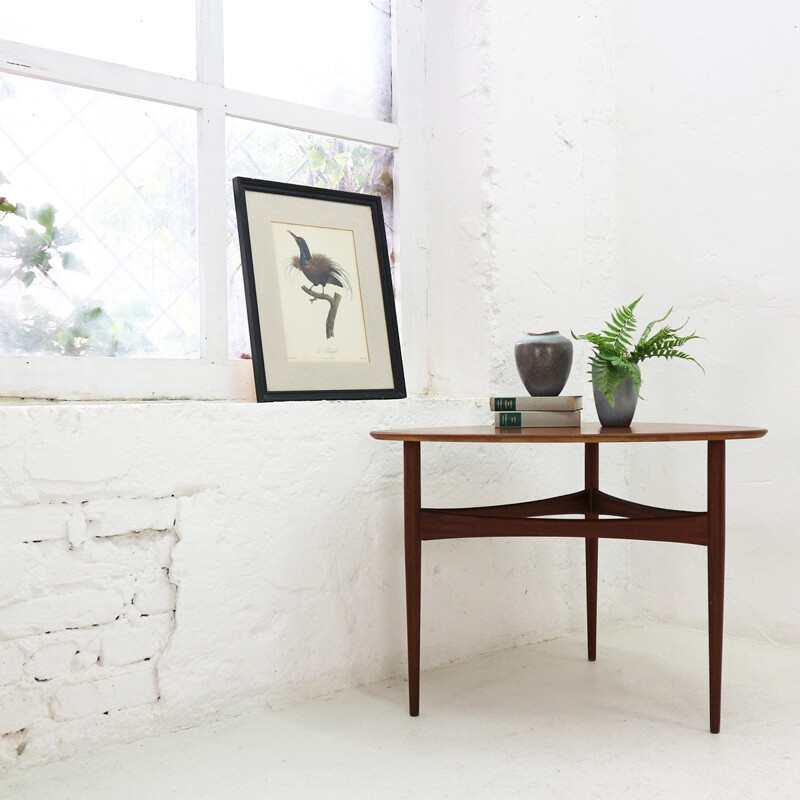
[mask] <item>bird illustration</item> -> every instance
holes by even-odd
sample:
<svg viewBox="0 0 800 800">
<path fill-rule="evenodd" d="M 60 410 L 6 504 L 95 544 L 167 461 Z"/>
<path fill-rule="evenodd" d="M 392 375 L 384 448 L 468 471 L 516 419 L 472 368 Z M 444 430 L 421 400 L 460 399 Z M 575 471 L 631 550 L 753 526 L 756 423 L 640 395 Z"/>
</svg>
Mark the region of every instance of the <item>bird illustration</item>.
<svg viewBox="0 0 800 800">
<path fill-rule="evenodd" d="M 294 239 L 298 246 L 300 255 L 291 257 L 291 266 L 300 270 L 313 287 L 320 286 L 324 292 L 325 285 L 330 284 L 344 288 L 351 292 L 349 279 L 339 265 L 326 255 L 319 253 L 312 253 L 305 239 L 296 235 L 292 231 L 287 230 Z"/>
</svg>

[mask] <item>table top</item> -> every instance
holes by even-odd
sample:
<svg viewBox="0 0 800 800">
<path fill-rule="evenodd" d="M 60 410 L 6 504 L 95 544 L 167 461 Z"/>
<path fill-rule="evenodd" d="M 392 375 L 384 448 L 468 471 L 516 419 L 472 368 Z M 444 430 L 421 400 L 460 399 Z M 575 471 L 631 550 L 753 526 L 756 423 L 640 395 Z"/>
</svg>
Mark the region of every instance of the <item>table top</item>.
<svg viewBox="0 0 800 800">
<path fill-rule="evenodd" d="M 701 441 L 759 438 L 768 432 L 763 428 L 675 423 L 634 423 L 628 428 L 601 427 L 598 423 L 586 422 L 579 427 L 521 428 L 498 428 L 491 426 L 476 426 L 421 428 L 371 431 L 371 437 L 381 440 L 412 442 L 474 442 L 581 443 Z"/>
</svg>

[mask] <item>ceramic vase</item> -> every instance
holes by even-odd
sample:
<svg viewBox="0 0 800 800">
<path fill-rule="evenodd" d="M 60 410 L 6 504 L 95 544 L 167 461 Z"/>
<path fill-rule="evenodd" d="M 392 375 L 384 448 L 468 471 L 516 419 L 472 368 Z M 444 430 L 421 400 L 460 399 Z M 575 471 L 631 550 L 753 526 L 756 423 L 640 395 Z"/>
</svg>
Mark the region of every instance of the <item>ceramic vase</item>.
<svg viewBox="0 0 800 800">
<path fill-rule="evenodd" d="M 515 358 L 518 372 L 526 389 L 531 396 L 557 396 L 562 390 L 569 376 L 572 364 L 573 352 L 572 342 L 557 331 L 543 333 L 529 333 L 515 344 Z"/>
<path fill-rule="evenodd" d="M 633 378 L 628 377 L 617 386 L 614 393 L 614 405 L 612 406 L 602 392 L 594 385 L 594 398 L 596 409 L 600 423 L 604 427 L 630 427 L 636 408 L 638 397 L 634 384 Z"/>
</svg>

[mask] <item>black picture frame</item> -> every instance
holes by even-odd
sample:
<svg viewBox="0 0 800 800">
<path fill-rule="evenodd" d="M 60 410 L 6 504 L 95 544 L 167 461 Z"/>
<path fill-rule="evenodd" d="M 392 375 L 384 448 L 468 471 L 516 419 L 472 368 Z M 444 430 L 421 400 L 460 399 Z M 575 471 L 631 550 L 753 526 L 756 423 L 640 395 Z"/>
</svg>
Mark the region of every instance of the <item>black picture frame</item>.
<svg viewBox="0 0 800 800">
<path fill-rule="evenodd" d="M 381 200 L 379 196 L 303 186 L 238 176 L 233 183 L 257 401 L 391 399 L 407 397 Z"/>
</svg>

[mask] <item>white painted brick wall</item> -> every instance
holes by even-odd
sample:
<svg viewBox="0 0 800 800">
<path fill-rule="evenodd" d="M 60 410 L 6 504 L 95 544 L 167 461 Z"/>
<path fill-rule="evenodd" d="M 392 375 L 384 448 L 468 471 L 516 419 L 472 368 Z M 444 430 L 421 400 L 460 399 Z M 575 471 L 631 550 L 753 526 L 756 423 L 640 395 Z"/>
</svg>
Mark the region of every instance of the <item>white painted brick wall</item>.
<svg viewBox="0 0 800 800">
<path fill-rule="evenodd" d="M 100 664 L 105 667 L 122 666 L 152 658 L 158 653 L 162 643 L 161 638 L 155 630 L 143 627 L 135 628 L 128 626 L 111 630 L 103 636 L 100 653 Z"/>
<path fill-rule="evenodd" d="M 176 594 L 174 585 L 170 582 L 167 570 L 162 570 L 148 581 L 142 583 L 137 589 L 133 601 L 134 608 L 141 614 L 156 614 L 166 612 L 175 608 Z"/>
<path fill-rule="evenodd" d="M 85 515 L 80 510 L 75 510 L 69 516 L 67 524 L 67 537 L 71 547 L 78 547 L 86 542 L 89 537 L 87 522 Z"/>
<path fill-rule="evenodd" d="M 88 524 L 89 534 L 96 536 L 117 536 L 133 531 L 156 530 L 167 530 L 174 527 L 177 507 L 175 497 L 154 499 L 121 499 L 90 501 L 84 505 L 83 511 Z"/>
<path fill-rule="evenodd" d="M 25 659 L 23 654 L 14 642 L 0 644 L 0 686 L 16 683 L 21 678 Z"/>
<path fill-rule="evenodd" d="M 6 688 L 0 691 L 0 735 L 16 732 L 33 724 L 40 714 L 40 703 L 38 698 L 33 694 L 21 692 L 15 689 Z"/>
<path fill-rule="evenodd" d="M 128 535 L 90 540 L 80 547 L 71 549 L 66 539 L 36 544 L 16 544 L 2 549 L 0 556 L 0 603 L 24 599 L 53 587 L 103 583 L 105 579 L 131 575 L 136 576 L 170 565 L 171 551 L 177 540 L 174 532 L 168 532 Z"/>
<path fill-rule="evenodd" d="M 74 642 L 66 641 L 61 643 L 46 646 L 39 650 L 31 660 L 31 672 L 36 680 L 43 681 L 70 674 L 73 670 L 73 665 L 76 657 L 80 651 Z"/>
<path fill-rule="evenodd" d="M 101 589 L 87 588 L 71 592 L 36 598 L 23 602 L 13 604 L 0 609 L 0 637 L 9 639 L 71 628 L 78 628 L 111 622 L 123 612 L 124 601 L 119 592 L 112 589 Z"/>
<path fill-rule="evenodd" d="M 69 509 L 65 504 L 45 504 L 0 508 L 0 545 L 9 544 L 17 542 L 38 541 L 63 538 L 66 532 Z"/>
<path fill-rule="evenodd" d="M 175 628 L 175 613 L 171 610 L 166 613 L 152 614 L 146 617 L 138 619 L 135 624 L 138 629 L 147 629 L 153 631 L 157 636 L 162 644 L 162 649 L 165 647 Z"/>
<path fill-rule="evenodd" d="M 81 630 L 73 630 L 47 635 L 18 640 L 20 647 L 28 656 L 25 673 L 38 681 L 48 680 L 87 671 L 98 663 L 102 632 L 107 629 L 108 625 L 99 626 Z"/>
<path fill-rule="evenodd" d="M 144 706 L 159 707 L 158 664 L 174 630 L 176 590 L 169 577 L 173 549 L 179 539 L 175 532 L 176 498 L 102 498 L 85 501 L 71 497 L 62 502 L 0 508 L 0 764 L 16 761 L 43 737 L 58 741 L 58 727 L 81 719 Z"/>
<path fill-rule="evenodd" d="M 105 709 L 103 705 L 98 682 L 84 682 L 79 684 L 64 686 L 56 692 L 51 702 L 51 713 L 54 718 L 63 720 L 77 718 L 103 712 Z"/>
<path fill-rule="evenodd" d="M 23 652 L 23 668 L 14 656 L 9 689 L 19 699 L 9 726 L 25 732 L 0 735 L 0 762 L 9 759 L 21 768 L 103 743 L 199 723 L 229 706 L 241 711 L 267 702 L 282 703 L 394 674 L 401 664 L 405 645 L 402 635 L 402 571 L 402 447 L 374 442 L 367 434 L 370 428 L 454 423 L 481 424 L 487 412 L 471 401 L 446 402 L 314 404 L 313 434 L 302 432 L 298 404 L 172 404 L 0 406 L 0 504 L 31 510 L 38 501 L 63 522 L 60 536 L 29 544 L 7 538 L 0 542 L 0 609 L 4 626 L 0 641 Z M 120 619 L 87 615 L 78 620 L 87 627 L 42 633 L 42 605 L 81 592 L 117 595 L 121 601 Z M 486 499 L 504 503 L 526 498 L 532 460 L 515 453 L 512 471 L 497 448 L 488 448 L 486 472 L 499 478 Z M 476 633 L 466 645 L 458 629 L 432 657 L 444 661 L 510 642 L 519 626 L 502 621 L 482 640 Z M 445 455 L 430 447 L 425 459 L 429 494 L 465 506 L 470 499 L 448 475 Z M 563 596 L 546 608 L 547 636 L 564 629 Z M 459 553 L 460 574 L 489 553 L 478 541 L 472 560 Z M 160 639 L 155 654 L 147 656 L 153 639 L 137 632 L 126 642 L 122 630 L 152 630 Z M 44 649 L 73 641 L 77 650 L 66 674 L 67 654 Z M 325 496 L 309 502 L 309 482 L 326 486 Z M 504 610 L 517 585 L 488 604 Z M 139 512 L 153 499 L 159 512 Z M 163 613 L 167 596 L 178 604 Z M 526 557 L 520 575 L 535 559 Z M 337 459 L 319 458 L 323 449 Z M 517 565 L 519 551 L 507 560 Z"/>
<path fill-rule="evenodd" d="M 0 736 L 0 768 L 5 765 L 9 765 L 14 764 L 21 755 L 23 755 L 28 743 L 28 738 L 27 733 L 24 729 L 14 733 L 8 733 Z"/>
<path fill-rule="evenodd" d="M 65 720 L 101 713 L 111 712 L 157 702 L 159 697 L 158 686 L 155 670 L 148 669 L 90 682 L 86 682 L 62 687 L 54 695 L 51 706 L 54 717 Z"/>
<path fill-rule="evenodd" d="M 89 664 L 96 662 L 99 654 L 100 641 L 103 631 L 108 629 L 107 624 L 83 629 L 59 631 L 48 634 L 41 634 L 18 639 L 14 641 L 26 659 L 26 673 L 33 676 L 31 665 L 40 651 L 51 646 L 65 644 L 74 649 L 79 656 L 78 661 L 83 662 L 87 660 Z"/>
</svg>

